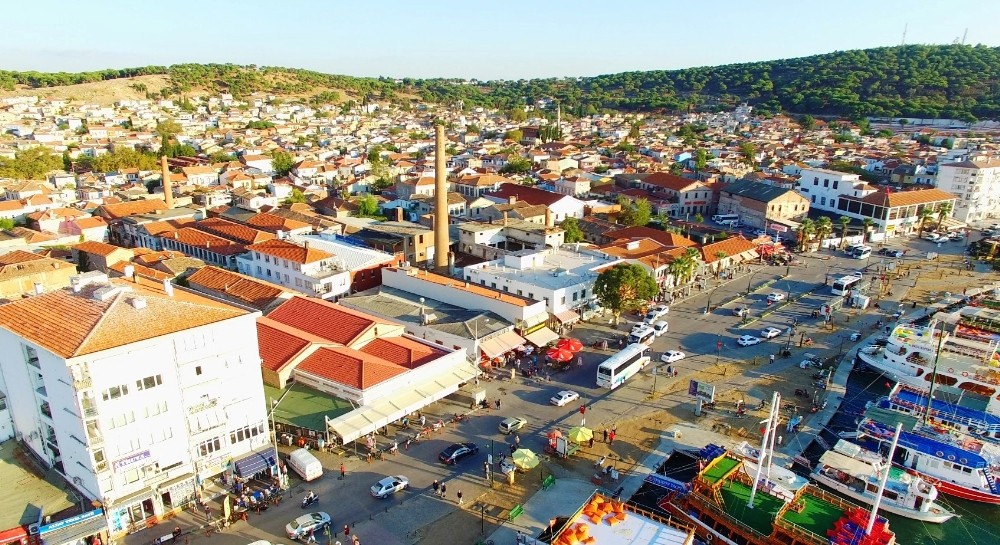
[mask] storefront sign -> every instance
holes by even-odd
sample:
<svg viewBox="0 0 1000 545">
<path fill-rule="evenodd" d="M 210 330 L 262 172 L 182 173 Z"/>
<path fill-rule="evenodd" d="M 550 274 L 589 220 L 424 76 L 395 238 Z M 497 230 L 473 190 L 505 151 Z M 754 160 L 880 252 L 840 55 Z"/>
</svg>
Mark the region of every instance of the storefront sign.
<svg viewBox="0 0 1000 545">
<path fill-rule="evenodd" d="M 103 517 L 103 512 L 99 509 L 77 515 L 49 524 L 43 525 L 38 528 L 40 534 L 44 534 L 70 526 L 82 522 L 98 517 Z"/>
<path fill-rule="evenodd" d="M 116 470 L 129 466 L 150 457 L 151 455 L 149 450 L 144 450 L 118 460 L 112 462 L 113 469 Z"/>
<path fill-rule="evenodd" d="M 788 230 L 787 226 L 772 223 L 769 226 L 770 229 L 778 233 L 783 233 L 788 231 Z"/>
</svg>

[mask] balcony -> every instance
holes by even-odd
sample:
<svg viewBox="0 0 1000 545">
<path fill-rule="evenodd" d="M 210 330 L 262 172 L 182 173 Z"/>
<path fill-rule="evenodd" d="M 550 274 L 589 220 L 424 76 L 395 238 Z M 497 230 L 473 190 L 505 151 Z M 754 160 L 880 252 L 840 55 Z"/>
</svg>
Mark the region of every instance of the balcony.
<svg viewBox="0 0 1000 545">
<path fill-rule="evenodd" d="M 36 388 L 36 393 L 41 396 L 47 398 L 47 391 L 44 385 L 43 385 Z"/>
<path fill-rule="evenodd" d="M 84 377 L 78 380 L 74 380 L 73 385 L 78 390 L 83 390 L 88 389 L 92 387 L 92 382 L 89 376 L 88 377 Z"/>
<path fill-rule="evenodd" d="M 213 398 L 213 399 L 206 400 L 190 407 L 188 410 L 189 414 L 195 414 L 202 411 L 207 409 L 212 408 L 218 405 L 218 399 Z"/>
<path fill-rule="evenodd" d="M 40 409 L 39 409 L 41 413 L 49 419 L 51 420 L 52 419 L 52 415 L 49 403 L 46 402 L 41 404 Z"/>
<path fill-rule="evenodd" d="M 28 357 L 26 360 L 28 364 L 40 370 L 39 358 L 36 356 L 31 356 L 33 357 Z"/>
</svg>

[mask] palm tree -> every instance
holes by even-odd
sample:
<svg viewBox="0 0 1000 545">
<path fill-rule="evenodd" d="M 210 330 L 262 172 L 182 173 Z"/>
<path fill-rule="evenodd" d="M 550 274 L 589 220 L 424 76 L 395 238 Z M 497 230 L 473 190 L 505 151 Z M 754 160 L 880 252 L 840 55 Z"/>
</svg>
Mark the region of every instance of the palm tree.
<svg viewBox="0 0 1000 545">
<path fill-rule="evenodd" d="M 939 205 L 937 210 L 938 214 L 937 219 L 937 228 L 939 231 L 944 220 L 948 217 L 952 210 L 952 204 L 949 202 L 944 202 Z"/>
<path fill-rule="evenodd" d="M 690 282 L 699 267 L 700 255 L 700 251 L 692 247 L 687 247 L 682 255 L 684 266 L 683 276 L 687 282 Z"/>
<path fill-rule="evenodd" d="M 862 242 L 864 243 L 867 242 L 867 237 L 872 225 L 875 224 L 873 220 L 869 218 L 865 218 L 862 222 L 864 226 L 863 238 Z"/>
<path fill-rule="evenodd" d="M 803 249 L 810 239 L 815 230 L 814 222 L 810 219 L 806 218 L 800 224 L 797 230 L 798 238 L 798 242 L 800 249 Z"/>
<path fill-rule="evenodd" d="M 928 224 L 933 221 L 934 217 L 934 211 L 929 207 L 924 207 L 920 212 L 918 216 L 919 226 L 919 235 L 922 236 Z"/>
<path fill-rule="evenodd" d="M 840 224 L 841 248 L 846 244 L 847 229 L 852 219 L 846 216 L 840 216 L 838 219 L 838 223 Z"/>
<path fill-rule="evenodd" d="M 816 237 L 819 241 L 824 240 L 833 230 L 832 222 L 829 217 L 823 216 L 817 220 L 815 225 Z"/>
<path fill-rule="evenodd" d="M 693 217 L 694 221 L 699 224 L 703 223 L 705 217 L 700 214 L 701 213 L 696 213 Z"/>
<path fill-rule="evenodd" d="M 722 265 L 722 261 L 729 255 L 724 251 L 718 250 L 720 251 L 715 252 L 714 256 L 717 260 L 716 275 L 717 278 L 721 277 L 721 273 L 723 268 Z"/>
</svg>

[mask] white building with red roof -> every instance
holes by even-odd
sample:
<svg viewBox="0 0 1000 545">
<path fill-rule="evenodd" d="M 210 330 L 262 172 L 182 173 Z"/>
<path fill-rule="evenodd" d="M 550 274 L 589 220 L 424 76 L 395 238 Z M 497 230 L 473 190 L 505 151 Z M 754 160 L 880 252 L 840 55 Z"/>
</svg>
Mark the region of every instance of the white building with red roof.
<svg viewBox="0 0 1000 545">
<path fill-rule="evenodd" d="M 258 320 L 258 341 L 264 383 L 270 386 L 284 388 L 292 381 L 351 403 L 358 408 L 328 420 L 328 436 L 339 443 L 349 443 L 458 390 L 461 385 L 475 378 L 478 372 L 466 359 L 466 351 L 429 342 L 407 334 L 403 325 L 323 300 L 295 296 Z"/>
</svg>

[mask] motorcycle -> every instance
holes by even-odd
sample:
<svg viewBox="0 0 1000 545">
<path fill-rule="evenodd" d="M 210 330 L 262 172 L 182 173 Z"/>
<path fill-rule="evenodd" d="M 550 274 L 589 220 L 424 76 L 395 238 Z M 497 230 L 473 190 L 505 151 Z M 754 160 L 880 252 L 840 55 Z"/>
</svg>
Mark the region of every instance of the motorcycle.
<svg viewBox="0 0 1000 545">
<path fill-rule="evenodd" d="M 318 495 L 310 495 L 312 496 L 306 495 L 308 496 L 304 497 L 301 503 L 301 507 L 304 509 L 314 504 L 318 503 L 319 499 Z"/>
</svg>

